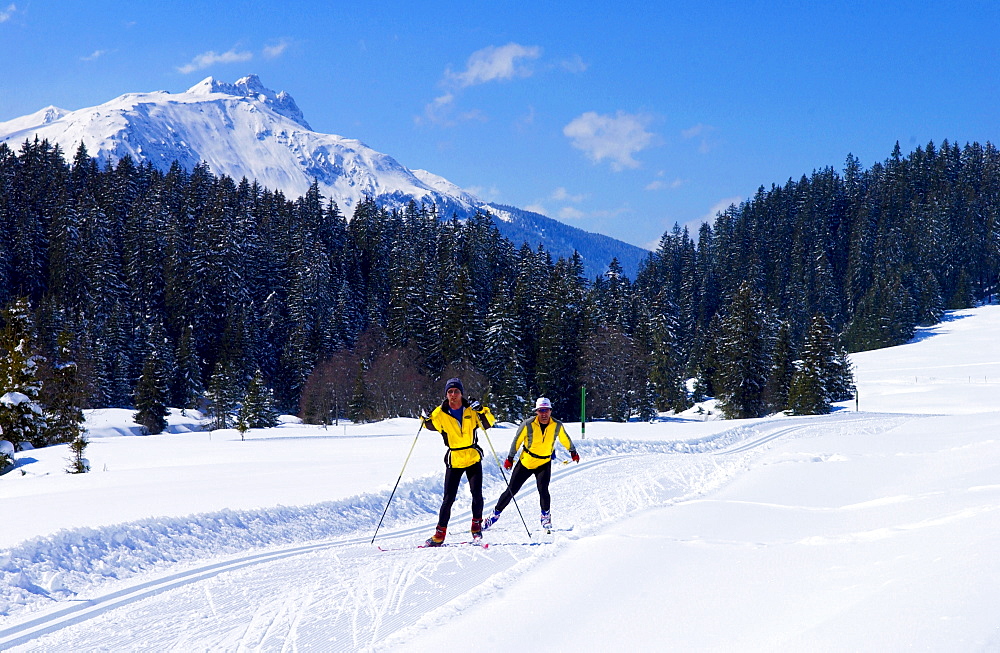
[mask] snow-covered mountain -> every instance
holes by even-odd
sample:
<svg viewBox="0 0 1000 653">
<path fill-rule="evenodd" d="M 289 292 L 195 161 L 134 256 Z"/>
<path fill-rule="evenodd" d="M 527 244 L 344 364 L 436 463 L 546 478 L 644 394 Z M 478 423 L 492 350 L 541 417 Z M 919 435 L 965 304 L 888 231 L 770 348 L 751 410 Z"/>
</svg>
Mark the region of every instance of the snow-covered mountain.
<svg viewBox="0 0 1000 653">
<path fill-rule="evenodd" d="M 188 169 L 205 161 L 215 174 L 254 179 L 267 188 L 278 189 L 293 199 L 305 193 L 315 179 L 325 197 L 333 198 L 348 217 L 362 197 L 371 196 L 383 206 L 402 206 L 410 200 L 436 204 L 443 215 L 464 217 L 478 210 L 490 210 L 503 234 L 515 242 L 543 243 L 556 256 L 570 255 L 575 248 L 584 256 L 589 275 L 602 273 L 612 256 L 617 256 L 628 274 L 633 276 L 646 251 L 619 241 L 571 227 L 537 214 L 489 204 L 432 172 L 408 169 L 390 156 L 376 151 L 358 140 L 312 130 L 293 98 L 285 91 L 277 92 L 265 87 L 255 74 L 230 84 L 208 77 L 181 94 L 164 91 L 126 94 L 98 106 L 71 111 L 50 106 L 35 113 L 0 124 L 0 140 L 16 150 L 24 141 L 38 137 L 60 145 L 69 158 L 83 142 L 89 154 L 103 161 L 114 161 L 128 155 L 166 170 L 175 160 Z"/>
</svg>

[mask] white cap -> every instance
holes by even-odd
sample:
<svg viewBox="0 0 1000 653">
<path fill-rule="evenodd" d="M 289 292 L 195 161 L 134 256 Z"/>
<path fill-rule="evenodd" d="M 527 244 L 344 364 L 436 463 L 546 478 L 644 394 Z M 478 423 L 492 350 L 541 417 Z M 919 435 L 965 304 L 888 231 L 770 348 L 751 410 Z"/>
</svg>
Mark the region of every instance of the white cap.
<svg viewBox="0 0 1000 653">
<path fill-rule="evenodd" d="M 540 397 L 536 400 L 535 407 L 536 411 L 541 408 L 547 408 L 551 410 L 551 402 L 548 398 L 544 397 Z"/>
</svg>

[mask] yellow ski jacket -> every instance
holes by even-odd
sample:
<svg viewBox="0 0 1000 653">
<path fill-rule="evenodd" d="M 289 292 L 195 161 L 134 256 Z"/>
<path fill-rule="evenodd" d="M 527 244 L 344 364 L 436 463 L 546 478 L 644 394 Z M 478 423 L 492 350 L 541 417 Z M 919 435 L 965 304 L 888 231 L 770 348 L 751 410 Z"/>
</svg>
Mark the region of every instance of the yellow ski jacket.
<svg viewBox="0 0 1000 653">
<path fill-rule="evenodd" d="M 471 408 L 465 398 L 463 398 L 463 418 L 460 424 L 447 410 L 447 400 L 433 410 L 431 414 L 423 423 L 426 428 L 440 433 L 448 450 L 444 459 L 447 467 L 460 468 L 470 467 L 483 459 L 483 452 L 478 443 L 478 438 L 475 431 L 476 427 L 489 428 L 496 423 L 490 408 L 483 406 L 478 413 Z"/>
<path fill-rule="evenodd" d="M 535 469 L 549 462 L 553 456 L 556 439 L 572 454 L 575 450 L 573 443 L 561 422 L 553 418 L 543 431 L 540 424 L 537 420 L 537 416 L 532 416 L 523 422 L 520 426 L 511 445 L 508 457 L 513 459 L 518 449 L 522 449 L 519 461 L 525 468 Z"/>
</svg>

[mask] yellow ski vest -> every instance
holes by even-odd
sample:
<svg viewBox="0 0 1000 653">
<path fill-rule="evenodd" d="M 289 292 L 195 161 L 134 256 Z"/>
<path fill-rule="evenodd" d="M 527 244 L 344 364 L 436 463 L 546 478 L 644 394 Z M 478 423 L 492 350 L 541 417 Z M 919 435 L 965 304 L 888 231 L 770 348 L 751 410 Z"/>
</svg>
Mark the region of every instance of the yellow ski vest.
<svg viewBox="0 0 1000 653">
<path fill-rule="evenodd" d="M 469 407 L 467 402 L 463 397 L 463 411 L 461 424 L 446 410 L 447 400 L 433 410 L 430 416 L 424 423 L 425 427 L 440 433 L 448 450 L 444 459 L 447 467 L 460 468 L 469 467 L 482 460 L 483 456 L 475 431 L 476 427 L 489 428 L 495 424 L 495 419 L 489 408 L 484 406 L 478 414 Z"/>
<path fill-rule="evenodd" d="M 521 448 L 520 463 L 528 469 L 535 469 L 549 462 L 553 456 L 556 439 L 568 450 L 572 452 L 575 448 L 562 423 L 554 418 L 550 418 L 550 422 L 543 432 L 541 426 L 537 421 L 537 416 L 532 416 L 521 424 L 512 443 L 508 457 L 513 458 Z"/>
</svg>

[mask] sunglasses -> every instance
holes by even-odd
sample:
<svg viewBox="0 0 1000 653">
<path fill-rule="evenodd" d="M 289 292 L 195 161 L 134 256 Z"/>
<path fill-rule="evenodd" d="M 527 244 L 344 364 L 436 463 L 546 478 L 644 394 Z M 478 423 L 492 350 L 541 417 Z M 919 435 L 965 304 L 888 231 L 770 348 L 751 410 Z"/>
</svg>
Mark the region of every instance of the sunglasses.
<svg viewBox="0 0 1000 653">
<path fill-rule="evenodd" d="M 535 410 L 537 411 L 535 412 L 543 412 L 548 413 L 546 412 L 551 412 L 551 409 L 549 408 L 539 408 Z"/>
</svg>

